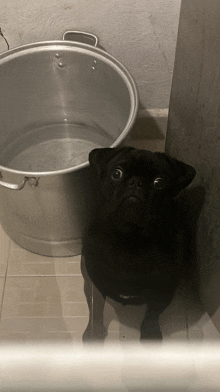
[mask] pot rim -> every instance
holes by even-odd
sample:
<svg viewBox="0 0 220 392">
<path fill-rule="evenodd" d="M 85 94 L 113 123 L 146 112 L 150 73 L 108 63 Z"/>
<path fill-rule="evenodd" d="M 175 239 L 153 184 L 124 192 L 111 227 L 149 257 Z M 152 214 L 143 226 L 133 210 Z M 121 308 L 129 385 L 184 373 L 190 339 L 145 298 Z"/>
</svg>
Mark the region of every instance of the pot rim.
<svg viewBox="0 0 220 392">
<path fill-rule="evenodd" d="M 11 49 L 0 54 L 0 65 L 14 58 L 18 57 L 27 51 L 31 54 L 37 50 L 47 50 L 50 48 L 54 50 L 76 48 L 80 51 L 80 49 L 90 54 L 95 53 L 100 59 L 104 60 L 116 69 L 126 84 L 129 92 L 131 104 L 130 111 L 127 122 L 123 130 L 119 136 L 109 147 L 110 148 L 118 147 L 125 139 L 135 122 L 139 107 L 139 96 L 137 87 L 132 75 L 122 63 L 113 56 L 101 48 L 80 42 L 63 40 L 52 40 L 46 41 L 25 44 Z M 27 177 L 34 177 L 51 176 L 71 173 L 85 168 L 89 166 L 89 162 L 87 161 L 79 165 L 63 169 L 51 171 L 37 172 L 22 171 L 10 168 L 0 165 L 0 174 L 6 172 L 24 176 Z"/>
</svg>

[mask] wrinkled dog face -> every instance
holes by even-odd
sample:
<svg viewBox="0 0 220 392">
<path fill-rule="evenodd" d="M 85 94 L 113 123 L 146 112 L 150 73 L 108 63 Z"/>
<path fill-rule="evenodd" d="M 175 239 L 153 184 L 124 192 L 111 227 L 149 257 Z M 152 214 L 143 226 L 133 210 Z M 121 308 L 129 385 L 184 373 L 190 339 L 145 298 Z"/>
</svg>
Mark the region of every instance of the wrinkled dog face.
<svg viewBox="0 0 220 392">
<path fill-rule="evenodd" d="M 108 148 L 96 149 L 91 152 L 89 158 L 91 170 L 96 181 L 98 193 L 106 216 L 110 214 L 115 216 L 118 219 L 136 224 L 140 224 L 144 221 L 154 219 L 162 214 L 165 208 L 169 208 L 170 201 L 183 189 L 191 182 L 195 175 L 195 170 L 190 166 L 173 158 L 169 157 L 163 153 L 154 153 L 144 150 L 138 150 L 134 148 L 126 147 L 112 149 Z"/>
</svg>

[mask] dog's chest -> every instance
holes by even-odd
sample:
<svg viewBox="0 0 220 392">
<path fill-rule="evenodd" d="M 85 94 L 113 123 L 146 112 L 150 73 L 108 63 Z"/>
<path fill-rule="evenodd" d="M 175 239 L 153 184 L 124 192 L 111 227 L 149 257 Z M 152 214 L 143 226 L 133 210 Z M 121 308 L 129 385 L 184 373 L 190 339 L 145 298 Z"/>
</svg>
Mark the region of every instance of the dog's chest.
<svg viewBox="0 0 220 392">
<path fill-rule="evenodd" d="M 141 241 L 137 238 L 131 238 L 129 242 L 115 237 L 112 239 L 107 236 L 103 235 L 93 235 L 86 238 L 84 249 L 85 262 L 88 273 L 91 279 L 98 289 L 107 296 L 111 297 L 116 300 L 130 300 L 133 296 L 137 297 L 146 289 L 151 292 L 165 292 L 167 288 L 173 286 L 181 272 L 181 265 L 176 254 L 176 245 L 174 246 L 175 241 L 168 243 L 162 243 L 157 240 L 144 239 Z"/>
<path fill-rule="evenodd" d="M 115 276 L 123 278 L 127 278 L 153 274 L 157 274 L 170 269 L 171 264 L 175 257 L 175 252 L 173 247 L 165 246 L 163 244 L 147 240 L 143 241 L 133 240 L 124 242 L 119 239 L 118 241 L 108 242 L 101 245 L 99 253 L 100 268 L 110 276 L 114 277 Z"/>
</svg>

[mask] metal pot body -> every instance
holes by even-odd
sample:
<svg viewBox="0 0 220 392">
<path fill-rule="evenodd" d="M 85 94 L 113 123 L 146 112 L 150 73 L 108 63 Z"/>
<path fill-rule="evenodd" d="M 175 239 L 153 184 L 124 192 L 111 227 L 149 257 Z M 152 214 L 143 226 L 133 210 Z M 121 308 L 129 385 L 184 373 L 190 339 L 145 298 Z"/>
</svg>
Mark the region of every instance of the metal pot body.
<svg viewBox="0 0 220 392">
<path fill-rule="evenodd" d="M 88 207 L 90 196 L 88 173 L 88 153 L 95 147 L 112 147 L 120 145 L 128 134 L 136 118 L 138 107 L 138 98 L 136 86 L 131 76 L 124 66 L 103 50 L 88 44 L 64 40 L 31 44 L 8 51 L 0 56 L 0 197 L 0 221 L 7 234 L 17 243 L 28 250 L 40 254 L 51 256 L 68 256 L 80 253 L 82 232 L 88 215 Z"/>
</svg>

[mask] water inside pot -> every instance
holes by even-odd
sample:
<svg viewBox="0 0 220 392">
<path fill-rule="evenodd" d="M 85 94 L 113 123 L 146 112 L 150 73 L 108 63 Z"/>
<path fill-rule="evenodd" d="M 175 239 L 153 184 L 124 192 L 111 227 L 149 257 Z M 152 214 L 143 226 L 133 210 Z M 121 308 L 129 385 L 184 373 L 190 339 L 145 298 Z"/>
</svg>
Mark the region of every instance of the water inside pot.
<svg viewBox="0 0 220 392">
<path fill-rule="evenodd" d="M 69 124 L 65 123 L 63 124 L 53 124 L 35 128 L 27 132 L 12 142 L 1 152 L 0 159 L 0 164 L 14 170 L 33 172 L 44 172 L 61 170 L 77 166 L 88 161 L 88 155 L 91 150 L 95 148 L 110 146 L 114 141 L 111 135 L 106 132 L 96 124 L 81 124 L 77 123 Z"/>
</svg>

